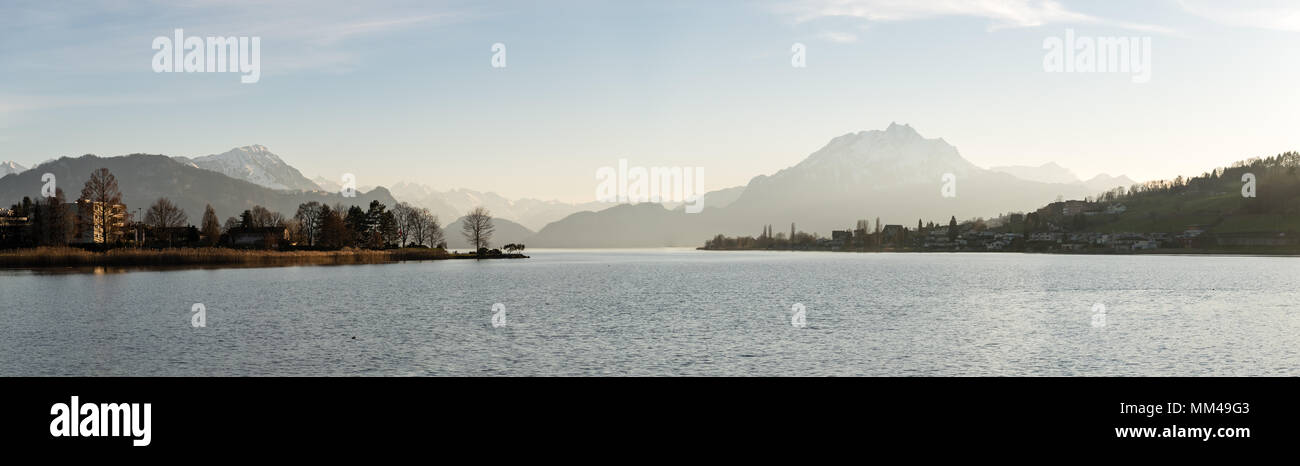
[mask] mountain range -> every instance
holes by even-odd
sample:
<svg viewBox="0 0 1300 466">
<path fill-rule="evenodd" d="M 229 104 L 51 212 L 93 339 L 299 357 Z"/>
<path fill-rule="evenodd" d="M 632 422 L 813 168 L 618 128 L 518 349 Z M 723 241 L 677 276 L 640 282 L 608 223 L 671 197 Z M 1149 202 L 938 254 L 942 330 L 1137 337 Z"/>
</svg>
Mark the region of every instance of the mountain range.
<svg viewBox="0 0 1300 466">
<path fill-rule="evenodd" d="M 577 212 L 591 210 L 601 210 L 612 205 L 597 202 L 579 203 L 567 203 L 553 200 L 549 201 L 528 198 L 512 200 L 491 192 L 483 192 L 465 189 L 456 189 L 441 191 L 425 185 L 407 182 L 399 182 L 390 188 L 395 197 L 416 206 L 427 208 L 442 219 L 453 219 L 458 218 L 476 207 L 482 206 L 490 211 L 494 217 L 510 219 L 531 230 L 539 229 L 547 224 Z"/>
<path fill-rule="evenodd" d="M 1022 179 L 1007 173 L 979 168 L 962 157 L 956 148 L 941 139 L 926 139 L 908 125 L 892 124 L 884 130 L 865 131 L 838 136 L 793 167 L 753 178 L 733 203 L 720 207 L 710 206 L 707 195 L 703 212 L 690 214 L 653 204 L 625 205 L 598 212 L 575 214 L 542 228 L 527 244 L 542 247 L 633 247 L 696 246 L 716 234 L 737 235 L 758 235 L 764 225 L 773 225 L 776 231 L 788 231 L 792 221 L 800 230 L 825 234 L 834 229 L 852 228 L 858 219 L 880 219 L 885 223 L 911 225 L 919 221 L 946 222 L 952 215 L 959 218 L 992 217 L 1005 212 L 1033 210 L 1058 198 L 1080 198 L 1094 193 L 1082 183 L 1051 183 Z M 955 196 L 946 198 L 941 192 L 950 174 Z"/>
<path fill-rule="evenodd" d="M 258 204 L 292 218 L 300 204 L 312 201 L 333 204 L 367 206 L 372 199 L 392 206 L 396 202 L 386 189 L 380 188 L 348 198 L 339 194 L 316 191 L 296 191 L 272 189 L 160 155 L 133 154 L 128 156 L 106 157 L 87 155 L 79 157 L 64 157 L 45 163 L 19 174 L 0 178 L 0 205 L 6 206 L 20 202 L 23 197 L 39 198 L 44 183 L 41 179 L 44 173 L 54 173 L 57 186 L 64 191 L 69 202 L 77 197 L 92 171 L 107 167 L 116 178 L 123 200 L 131 213 L 142 212 L 159 197 L 166 197 L 183 209 L 192 224 L 199 224 L 206 205 L 211 204 L 220 219 L 234 216 Z"/>
<path fill-rule="evenodd" d="M 1057 198 L 1079 198 L 1133 183 L 1128 177 L 1100 175 L 1085 182 L 1055 162 L 1036 167 L 1012 166 L 983 169 L 964 159 L 955 147 L 940 138 L 926 138 L 907 124 L 892 124 L 886 129 L 840 135 L 795 165 L 770 175 L 756 176 L 745 185 L 706 193 L 703 212 L 687 215 L 679 204 L 647 204 L 628 205 L 593 202 L 579 203 L 509 198 L 493 193 L 462 189 L 441 190 L 410 182 L 397 183 L 390 188 L 359 189 L 357 198 L 342 198 L 339 184 L 320 176 L 310 179 L 261 144 L 239 147 L 223 153 L 191 158 L 140 154 L 103 158 L 91 155 L 52 160 L 26 171 L 12 162 L 0 164 L 0 173 L 18 173 L 0 178 L 0 203 L 7 205 L 40 193 L 40 173 L 53 172 L 69 198 L 75 197 L 92 170 L 107 166 L 117 177 L 126 202 L 134 210 L 165 196 L 179 204 L 196 224 L 206 203 L 211 203 L 223 219 L 259 204 L 292 217 L 300 203 L 311 201 L 364 206 L 374 199 L 391 206 L 399 200 L 430 209 L 444 221 L 449 248 L 468 249 L 457 224 L 465 212 L 482 205 L 493 213 L 497 229 L 492 244 L 525 243 L 532 247 L 640 247 L 697 246 L 714 235 L 756 235 L 764 225 L 773 225 L 777 231 L 787 231 L 792 221 L 801 230 L 825 234 L 831 230 L 849 228 L 859 219 L 909 225 L 918 220 L 945 222 L 951 215 L 963 219 L 1034 209 Z M 945 197 L 940 191 L 950 180 L 955 196 Z"/>
</svg>

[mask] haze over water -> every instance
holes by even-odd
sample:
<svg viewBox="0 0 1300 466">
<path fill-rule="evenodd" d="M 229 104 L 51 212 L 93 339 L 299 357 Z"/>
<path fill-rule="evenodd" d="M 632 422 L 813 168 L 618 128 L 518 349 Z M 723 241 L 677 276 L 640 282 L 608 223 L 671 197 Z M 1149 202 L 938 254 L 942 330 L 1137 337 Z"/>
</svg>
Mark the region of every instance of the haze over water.
<svg viewBox="0 0 1300 466">
<path fill-rule="evenodd" d="M 878 254 L 789 252 L 708 252 L 689 250 L 537 250 L 528 260 L 450 261 L 352 266 L 47 274 L 27 271 L 1 271 L 0 375 L 223 375 L 697 375 L 1158 376 L 1297 375 L 1300 371 L 1300 320 L 1294 305 L 1300 282 L 1300 259 L 1285 257 L 1167 256 L 1083 256 L 1011 254 Z M 191 328 L 190 309 L 197 302 L 206 306 L 207 328 Z M 491 322 L 493 303 L 505 305 L 506 326 L 494 329 Z M 805 305 L 807 327 L 791 326 L 791 306 Z M 1092 326 L 1093 309 L 1098 302 L 1106 307 L 1106 326 Z"/>
</svg>

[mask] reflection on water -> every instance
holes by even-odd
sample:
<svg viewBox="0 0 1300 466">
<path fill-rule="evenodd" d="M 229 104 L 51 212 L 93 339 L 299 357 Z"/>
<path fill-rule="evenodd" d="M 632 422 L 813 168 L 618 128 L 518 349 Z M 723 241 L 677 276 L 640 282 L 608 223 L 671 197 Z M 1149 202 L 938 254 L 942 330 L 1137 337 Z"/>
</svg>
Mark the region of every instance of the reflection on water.
<svg viewBox="0 0 1300 466">
<path fill-rule="evenodd" d="M 527 261 L 452 261 L 320 267 L 158 270 L 99 268 L 67 273 L 0 271 L 0 331 L 0 375 L 1001 375 L 1296 375 L 1300 364 L 1300 318 L 1294 310 L 1300 282 L 1300 259 L 1257 257 L 1070 256 L 1003 254 L 870 254 L 631 250 L 623 251 L 535 251 Z M 203 303 L 207 327 L 191 328 L 191 308 Z M 802 304 L 804 327 L 791 326 L 793 305 Z M 497 302 L 506 326 L 491 325 Z M 1105 309 L 1104 325 L 1095 326 L 1095 309 Z"/>
</svg>

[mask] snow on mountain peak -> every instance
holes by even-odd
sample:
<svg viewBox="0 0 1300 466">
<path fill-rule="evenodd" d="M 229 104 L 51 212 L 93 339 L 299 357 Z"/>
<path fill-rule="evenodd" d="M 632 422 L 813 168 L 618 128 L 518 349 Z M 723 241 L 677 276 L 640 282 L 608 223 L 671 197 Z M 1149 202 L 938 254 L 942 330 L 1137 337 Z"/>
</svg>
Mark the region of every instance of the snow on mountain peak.
<svg viewBox="0 0 1300 466">
<path fill-rule="evenodd" d="M 250 145 L 235 148 L 223 153 L 204 156 L 191 159 L 177 156 L 176 160 L 204 169 L 219 172 L 231 177 L 274 189 L 307 190 L 318 190 L 319 186 L 304 176 L 295 168 L 289 165 L 263 145 Z"/>
<path fill-rule="evenodd" d="M 961 176 L 982 170 L 962 158 L 955 147 L 940 139 L 927 139 L 909 125 L 892 123 L 887 129 L 864 131 L 839 136 L 795 166 L 773 176 L 796 176 L 802 178 L 836 179 L 843 183 L 853 184 L 869 182 L 874 185 L 887 185 L 936 180 L 941 174 L 950 173 Z"/>
<path fill-rule="evenodd" d="M 27 170 L 26 168 L 12 161 L 7 161 L 5 162 L 0 162 L 0 177 L 10 174 L 17 174 L 23 172 Z"/>
</svg>

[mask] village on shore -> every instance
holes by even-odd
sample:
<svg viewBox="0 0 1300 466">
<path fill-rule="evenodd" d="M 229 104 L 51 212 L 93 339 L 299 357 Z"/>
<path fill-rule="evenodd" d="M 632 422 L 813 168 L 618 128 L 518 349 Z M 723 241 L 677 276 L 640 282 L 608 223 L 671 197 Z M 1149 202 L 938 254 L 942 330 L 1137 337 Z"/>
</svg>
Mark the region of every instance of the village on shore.
<svg viewBox="0 0 1300 466">
<path fill-rule="evenodd" d="M 1300 197 L 1300 153 L 1288 152 L 1264 158 L 1252 158 L 1193 177 L 1154 181 L 1114 189 L 1080 200 L 1058 199 L 1032 212 L 1003 214 L 991 219 L 978 218 L 959 222 L 954 215 L 945 223 L 918 221 L 914 229 L 903 225 L 857 220 L 856 227 L 831 231 L 829 236 L 798 231 L 793 223 L 787 233 L 766 225 L 758 236 L 728 237 L 720 234 L 705 242 L 701 250 L 807 250 L 832 251 L 963 252 L 1030 252 L 1112 254 L 1121 253 L 1221 254 L 1300 254 L 1300 210 L 1294 201 Z"/>
<path fill-rule="evenodd" d="M 1061 222 L 1046 220 L 1101 216 L 1117 216 L 1127 209 L 1122 203 L 1109 204 L 1081 201 L 1059 201 L 1030 214 L 1012 214 L 990 221 L 981 219 L 959 222 L 953 216 L 946 225 L 919 222 L 914 229 L 895 224 L 881 225 L 878 218 L 872 230 L 868 221 L 859 220 L 856 228 L 831 231 L 828 237 L 796 230 L 793 223 L 789 236 L 784 232 L 772 233 L 772 226 L 766 226 L 758 237 L 728 237 L 721 235 L 707 241 L 702 250 L 790 250 L 908 252 L 1021 252 L 1099 253 L 1171 252 L 1184 253 L 1228 252 L 1300 252 L 1300 237 L 1281 232 L 1239 233 L 1208 233 L 1205 225 L 1187 225 L 1182 230 L 1166 232 L 1119 232 L 1073 231 Z"/>
</svg>

